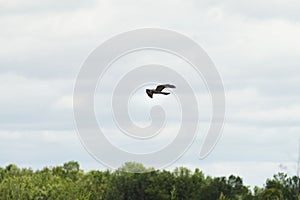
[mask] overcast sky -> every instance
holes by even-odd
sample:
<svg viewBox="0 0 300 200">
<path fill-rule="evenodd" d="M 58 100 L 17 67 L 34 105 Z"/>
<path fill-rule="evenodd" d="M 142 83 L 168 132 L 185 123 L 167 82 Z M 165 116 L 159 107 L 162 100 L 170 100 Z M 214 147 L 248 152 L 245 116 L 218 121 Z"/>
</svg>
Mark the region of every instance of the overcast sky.
<svg viewBox="0 0 300 200">
<path fill-rule="evenodd" d="M 192 169 L 198 167 L 207 175 L 217 176 L 235 174 L 241 176 L 246 184 L 262 186 L 266 178 L 281 170 L 295 176 L 298 152 L 298 140 L 300 136 L 300 39 L 300 2 L 296 0 L 282 1 L 278 0 L 212 1 L 182 0 L 130 0 L 126 1 L 108 0 L 73 1 L 69 0 L 30 0 L 26 1 L 0 0 L 0 134 L 0 166 L 4 167 L 11 162 L 24 167 L 40 168 L 44 166 L 58 165 L 70 160 L 79 161 L 83 169 L 105 169 L 85 151 L 76 134 L 72 108 L 72 97 L 75 80 L 82 64 L 92 50 L 103 42 L 116 34 L 138 28 L 149 27 L 167 28 L 182 33 L 196 41 L 208 54 L 214 62 L 223 80 L 226 94 L 226 122 L 222 136 L 213 152 L 204 160 L 198 160 L 200 139 L 196 141 L 185 155 L 170 167 L 186 166 Z"/>
</svg>

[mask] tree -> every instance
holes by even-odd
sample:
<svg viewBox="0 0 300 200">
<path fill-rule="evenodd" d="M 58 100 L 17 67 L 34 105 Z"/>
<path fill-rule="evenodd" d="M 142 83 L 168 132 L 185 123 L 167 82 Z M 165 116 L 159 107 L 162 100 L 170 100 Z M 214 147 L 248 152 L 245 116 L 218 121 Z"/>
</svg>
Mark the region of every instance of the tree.
<svg viewBox="0 0 300 200">
<path fill-rule="evenodd" d="M 283 197 L 282 191 L 279 189 L 273 188 L 269 188 L 265 190 L 264 191 L 262 196 L 264 200 L 281 200 L 285 199 Z"/>
<path fill-rule="evenodd" d="M 65 175 L 63 176 L 69 178 L 73 181 L 76 181 L 78 177 L 77 176 L 80 171 L 80 167 L 79 163 L 74 161 L 71 161 L 63 164 L 62 173 Z"/>
</svg>

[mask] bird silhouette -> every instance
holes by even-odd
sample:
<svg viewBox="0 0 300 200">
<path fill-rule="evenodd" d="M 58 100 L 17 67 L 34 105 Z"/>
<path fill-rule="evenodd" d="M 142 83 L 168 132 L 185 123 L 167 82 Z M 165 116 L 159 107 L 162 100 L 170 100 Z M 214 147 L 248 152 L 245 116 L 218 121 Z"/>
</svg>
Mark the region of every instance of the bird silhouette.
<svg viewBox="0 0 300 200">
<path fill-rule="evenodd" d="M 146 91 L 147 95 L 151 98 L 153 98 L 153 94 L 160 94 L 167 95 L 171 94 L 167 92 L 163 92 L 161 91 L 165 88 L 177 88 L 173 85 L 169 84 L 165 84 L 163 85 L 159 85 L 155 88 L 157 89 L 146 89 Z"/>
</svg>

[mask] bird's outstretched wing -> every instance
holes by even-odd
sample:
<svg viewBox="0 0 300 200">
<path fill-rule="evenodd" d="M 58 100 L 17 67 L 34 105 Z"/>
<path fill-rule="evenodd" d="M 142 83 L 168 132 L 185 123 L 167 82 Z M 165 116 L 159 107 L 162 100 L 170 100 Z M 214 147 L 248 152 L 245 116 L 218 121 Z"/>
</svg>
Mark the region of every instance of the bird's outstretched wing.
<svg viewBox="0 0 300 200">
<path fill-rule="evenodd" d="M 165 84 L 163 85 L 158 85 L 155 90 L 157 91 L 161 91 L 165 88 L 177 88 L 173 85 L 169 84 Z"/>
</svg>

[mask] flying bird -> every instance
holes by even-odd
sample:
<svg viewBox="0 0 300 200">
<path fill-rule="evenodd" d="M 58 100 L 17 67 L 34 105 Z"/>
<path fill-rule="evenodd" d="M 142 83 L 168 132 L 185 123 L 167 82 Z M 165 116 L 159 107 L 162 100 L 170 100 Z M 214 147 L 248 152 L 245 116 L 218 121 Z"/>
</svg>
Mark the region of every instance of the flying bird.
<svg viewBox="0 0 300 200">
<path fill-rule="evenodd" d="M 146 89 L 146 91 L 147 95 L 151 98 L 153 98 L 153 94 L 160 94 L 167 95 L 171 94 L 167 92 L 163 92 L 161 91 L 165 88 L 177 88 L 173 85 L 169 84 L 165 84 L 163 85 L 159 85 L 155 88 L 157 89 Z"/>
</svg>

